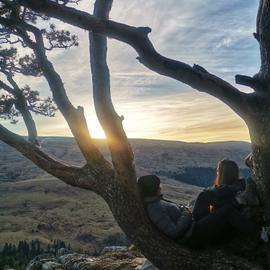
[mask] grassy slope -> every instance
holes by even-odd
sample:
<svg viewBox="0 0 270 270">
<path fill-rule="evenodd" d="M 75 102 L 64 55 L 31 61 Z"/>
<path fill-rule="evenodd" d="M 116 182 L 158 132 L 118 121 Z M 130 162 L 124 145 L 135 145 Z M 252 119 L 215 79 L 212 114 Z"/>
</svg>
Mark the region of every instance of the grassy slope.
<svg viewBox="0 0 270 270">
<path fill-rule="evenodd" d="M 34 180 L 3 183 L 0 184 L 0 244 L 7 242 L 17 243 L 20 240 L 27 239 L 25 240 L 39 239 L 44 243 L 49 243 L 51 239 L 60 239 L 70 243 L 76 249 L 82 247 L 93 252 L 95 247 L 99 247 L 110 244 L 109 240 L 114 236 L 122 232 L 114 220 L 105 202 L 99 197 L 91 192 L 70 187 L 53 178 L 45 177 Z M 197 194 L 199 188 L 183 184 L 182 188 L 177 182 L 172 182 L 168 185 L 165 180 L 164 185 L 165 194 L 170 198 L 178 202 L 187 202 Z"/>
<path fill-rule="evenodd" d="M 0 144 L 0 199 L 0 246 L 7 242 L 16 243 L 20 240 L 30 240 L 38 238 L 44 243 L 49 243 L 53 239 L 60 239 L 70 243 L 75 249 L 84 248 L 91 252 L 97 247 L 113 244 L 111 240 L 122 233 L 109 211 L 108 207 L 101 198 L 91 192 L 69 187 L 38 169 L 7 146 Z M 132 140 L 138 169 L 138 175 L 153 173 L 161 168 L 171 170 L 183 165 L 194 166 L 215 166 L 217 160 L 226 157 L 233 157 L 239 163 L 249 150 L 249 145 L 245 143 L 199 144 L 189 144 L 178 142 L 171 142 L 148 140 Z M 50 152 L 61 158 L 77 164 L 82 164 L 82 158 L 73 140 L 68 138 L 51 138 L 42 140 L 43 146 Z M 168 198 L 177 202 L 186 203 L 196 196 L 200 189 L 196 187 L 163 178 L 165 194 Z M 101 149 L 108 156 L 103 142 L 98 142 Z M 13 175 L 19 172 L 19 176 Z M 9 175 L 15 177 L 9 179 Z"/>
</svg>

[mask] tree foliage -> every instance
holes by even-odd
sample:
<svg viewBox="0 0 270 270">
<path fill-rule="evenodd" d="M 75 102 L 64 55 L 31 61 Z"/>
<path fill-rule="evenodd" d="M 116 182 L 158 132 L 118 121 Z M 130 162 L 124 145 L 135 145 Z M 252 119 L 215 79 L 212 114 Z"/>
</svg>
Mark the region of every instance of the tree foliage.
<svg viewBox="0 0 270 270">
<path fill-rule="evenodd" d="M 48 17 L 32 11 L 26 8 L 21 8 L 17 1 L 1 1 L 0 5 L 1 19 L 4 19 L 7 24 L 2 24 L 0 31 L 0 72 L 1 76 L 0 87 L 3 93 L 0 99 L 0 119 L 8 120 L 13 124 L 17 124 L 19 116 L 24 116 L 28 130 L 30 140 L 36 141 L 37 133 L 36 128 L 31 116 L 31 112 L 42 116 L 53 117 L 58 109 L 51 97 L 42 98 L 38 90 L 33 89 L 28 85 L 21 86 L 15 81 L 21 76 L 28 76 L 39 77 L 43 76 L 42 70 L 35 54 L 29 50 L 29 45 L 32 41 L 26 28 L 14 27 L 26 22 L 31 27 L 40 23 L 49 21 Z M 54 24 L 50 23 L 46 27 L 39 30 L 44 39 L 45 45 L 43 50 L 53 50 L 57 48 L 62 48 L 66 49 L 74 46 L 78 46 L 78 40 L 77 36 L 70 33 L 70 31 L 57 29 Z M 62 5 L 66 5 L 69 1 L 55 1 Z M 78 1 L 70 1 L 73 3 L 78 3 Z M 29 122 L 33 123 L 30 126 Z"/>
</svg>

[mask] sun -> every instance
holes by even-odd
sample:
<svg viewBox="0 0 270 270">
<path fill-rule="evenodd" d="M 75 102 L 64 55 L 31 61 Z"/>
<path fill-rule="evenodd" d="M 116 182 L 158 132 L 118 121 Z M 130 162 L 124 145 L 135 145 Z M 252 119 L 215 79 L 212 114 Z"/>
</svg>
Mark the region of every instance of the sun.
<svg viewBox="0 0 270 270">
<path fill-rule="evenodd" d="M 88 116 L 86 120 L 87 120 L 87 124 L 92 138 L 103 139 L 107 138 L 106 137 L 104 132 L 96 116 L 94 115 L 90 115 L 92 116 Z"/>
</svg>

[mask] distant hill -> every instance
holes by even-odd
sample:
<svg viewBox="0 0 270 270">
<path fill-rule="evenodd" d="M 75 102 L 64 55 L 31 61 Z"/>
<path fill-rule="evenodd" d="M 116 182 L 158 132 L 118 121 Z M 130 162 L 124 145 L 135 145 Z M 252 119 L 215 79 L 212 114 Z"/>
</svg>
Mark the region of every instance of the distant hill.
<svg viewBox="0 0 270 270">
<path fill-rule="evenodd" d="M 174 141 L 151 140 L 141 139 L 130 139 L 134 152 L 138 176 L 151 173 L 177 180 L 201 186 L 207 186 L 212 183 L 215 176 L 215 168 L 218 161 L 225 158 L 229 158 L 235 160 L 242 169 L 242 174 L 245 175 L 249 172 L 244 167 L 244 158 L 250 151 L 250 144 L 245 142 L 225 142 L 203 143 L 190 143 Z M 43 171 L 39 169 L 33 164 L 22 156 L 15 150 L 0 142 L 0 149 L 1 153 L 0 160 L 0 181 L 20 181 L 47 175 Z M 40 137 L 41 146 L 48 152 L 53 154 L 61 159 L 77 165 L 81 165 L 85 162 L 73 138 L 65 137 Z M 96 143 L 109 161 L 110 157 L 104 140 L 96 140 Z"/>
<path fill-rule="evenodd" d="M 117 224 L 103 199 L 91 192 L 68 186 L 62 182 L 40 170 L 16 151 L 1 142 L 0 145 L 0 248 L 7 242 L 16 244 L 21 240 L 30 241 L 37 238 L 45 245 L 51 244 L 53 239 L 59 239 L 71 244 L 75 250 L 82 248 L 92 253 L 108 245 L 122 245 L 126 243 L 126 238 Z M 175 202 L 186 204 L 195 198 L 200 191 L 200 187 L 188 184 L 188 182 L 201 186 L 212 184 L 217 161 L 224 158 L 232 158 L 244 169 L 243 159 L 250 151 L 250 144 L 241 142 L 207 143 L 208 144 L 135 139 L 131 141 L 134 151 L 138 175 L 156 173 L 162 178 L 165 197 Z M 74 140 L 70 138 L 44 137 L 40 139 L 42 147 L 59 158 L 77 165 L 83 165 L 83 159 Z M 104 140 L 96 140 L 98 146 L 108 159 L 110 159 Z"/>
</svg>

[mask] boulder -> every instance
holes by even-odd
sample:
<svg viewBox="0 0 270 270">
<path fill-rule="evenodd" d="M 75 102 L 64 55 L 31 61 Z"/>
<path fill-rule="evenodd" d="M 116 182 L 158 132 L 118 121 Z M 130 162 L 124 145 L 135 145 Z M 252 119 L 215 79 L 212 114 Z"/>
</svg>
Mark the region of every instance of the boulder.
<svg viewBox="0 0 270 270">
<path fill-rule="evenodd" d="M 124 246 L 106 246 L 108 247 L 104 247 L 101 252 L 101 255 L 103 255 L 107 253 L 114 252 L 124 252 L 128 250 L 128 247 Z"/>
<path fill-rule="evenodd" d="M 61 257 L 60 256 L 73 253 L 73 251 L 65 248 L 61 248 L 57 250 L 57 257 Z"/>
<path fill-rule="evenodd" d="M 138 266 L 137 266 L 135 270 L 160 270 L 154 266 L 149 260 L 145 259 L 144 263 L 142 265 Z"/>
<path fill-rule="evenodd" d="M 64 269 L 71 270 L 79 270 L 81 269 L 88 270 L 92 269 L 91 266 L 93 264 L 94 260 L 93 258 L 88 256 L 89 255 L 85 255 L 74 253 L 69 253 L 71 254 L 66 254 L 61 256 L 58 258 L 59 262 L 63 265 Z"/>
<path fill-rule="evenodd" d="M 47 262 L 43 263 L 42 268 L 42 270 L 65 270 L 65 268 L 63 268 L 62 264 L 59 263 L 54 261 L 49 261 L 51 262 Z"/>
<path fill-rule="evenodd" d="M 36 257 L 30 262 L 26 268 L 26 270 L 62 270 L 64 269 L 60 263 L 59 264 L 55 256 L 51 254 L 43 254 Z"/>
<path fill-rule="evenodd" d="M 113 247 L 108 247 L 104 250 L 103 255 L 96 257 L 92 257 L 88 255 L 75 253 L 69 250 L 63 249 L 58 250 L 56 256 L 49 254 L 45 254 L 37 257 L 28 264 L 26 270 L 92 270 L 99 270 L 103 269 L 118 270 L 134 270 L 138 266 L 144 264 L 145 259 L 134 249 L 128 249 L 127 247 L 111 246 Z M 147 270 L 154 269 L 156 268 L 147 268 Z"/>
</svg>

